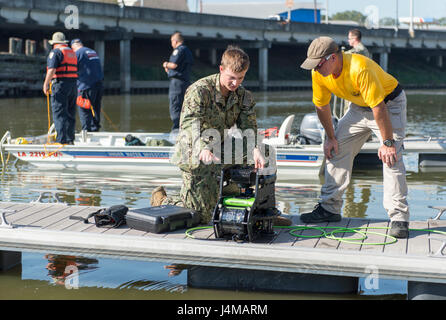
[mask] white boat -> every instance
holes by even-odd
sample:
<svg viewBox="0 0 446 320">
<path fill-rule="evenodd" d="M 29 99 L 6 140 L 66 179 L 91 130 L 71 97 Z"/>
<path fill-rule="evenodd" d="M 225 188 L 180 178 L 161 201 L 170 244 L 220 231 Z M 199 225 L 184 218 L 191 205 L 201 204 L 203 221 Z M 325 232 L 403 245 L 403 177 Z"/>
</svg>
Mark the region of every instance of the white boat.
<svg viewBox="0 0 446 320">
<path fill-rule="evenodd" d="M 49 135 L 44 135 L 37 137 L 26 137 L 12 138 L 8 130 L 4 135 L 0 142 L 3 163 L 7 157 L 6 153 L 10 153 L 16 158 L 29 163 L 41 169 L 49 170 L 72 169 L 82 171 L 94 171 L 127 172 L 166 176 L 179 176 L 179 169 L 169 161 L 175 148 L 171 146 L 126 146 L 125 141 L 125 136 L 130 135 L 136 137 L 145 144 L 150 140 L 172 140 L 169 134 L 159 133 L 124 132 L 84 132 L 75 135 L 74 145 L 64 145 L 47 143 Z M 293 146 L 282 143 L 285 139 L 285 132 L 283 128 L 278 137 L 271 139 L 271 144 L 282 145 L 277 148 L 277 161 L 278 171 L 283 179 L 295 175 L 317 176 L 323 162 L 323 156 L 320 146 L 316 145 L 309 146 L 297 145 Z M 294 116 L 284 122 L 289 132 Z"/>
<path fill-rule="evenodd" d="M 130 134 L 145 144 L 150 140 L 161 140 L 172 141 L 170 134 L 160 133 L 120 132 L 84 132 L 76 134 L 74 145 L 64 145 L 47 143 L 49 134 L 36 137 L 24 137 L 12 138 L 8 130 L 0 141 L 1 157 L 4 166 L 8 152 L 16 158 L 29 163 L 41 169 L 50 170 L 70 169 L 84 171 L 130 172 L 135 173 L 165 176 L 179 176 L 179 169 L 169 161 L 175 148 L 171 146 L 128 146 L 125 142 L 125 137 Z M 291 134 L 291 126 L 294 119 L 294 114 L 285 119 L 279 130 L 278 135 L 264 140 L 266 144 L 275 145 L 278 180 L 294 180 L 298 177 L 303 178 L 316 178 L 320 172 L 324 161 L 324 157 L 321 144 L 301 144 L 297 138 Z M 419 165 L 423 167 L 446 166 L 446 138 L 428 138 L 419 137 L 406 139 L 405 144 L 405 153 L 419 153 Z M 369 165 L 371 159 L 376 162 L 379 141 L 370 141 L 365 144 L 357 158 L 362 162 Z M 313 130 L 320 135 L 319 129 L 316 125 Z"/>
</svg>

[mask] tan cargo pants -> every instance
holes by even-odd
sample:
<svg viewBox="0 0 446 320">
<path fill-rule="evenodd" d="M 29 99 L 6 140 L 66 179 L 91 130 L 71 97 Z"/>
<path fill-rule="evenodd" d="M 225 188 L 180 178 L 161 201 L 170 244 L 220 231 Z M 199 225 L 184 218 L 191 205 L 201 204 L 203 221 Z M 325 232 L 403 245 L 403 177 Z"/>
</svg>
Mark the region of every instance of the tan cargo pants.
<svg viewBox="0 0 446 320">
<path fill-rule="evenodd" d="M 341 209 L 343 204 L 343 195 L 350 182 L 354 157 L 358 154 L 361 148 L 372 132 L 379 138 L 382 144 L 382 138 L 378 127 L 370 108 L 361 107 L 352 103 L 349 110 L 339 122 L 335 134 L 338 144 L 338 154 L 331 159 L 326 161 L 325 182 L 321 189 L 321 203 L 323 208 L 333 213 L 341 213 Z M 387 102 L 388 110 L 394 132 L 393 137 L 397 153 L 397 161 L 391 168 L 383 163 L 383 205 L 389 216 L 391 221 L 409 221 L 409 209 L 407 201 L 407 192 L 406 173 L 402 155 L 403 147 L 403 140 L 405 136 L 406 116 L 406 108 L 407 102 L 404 90 L 400 95 L 393 100 Z"/>
</svg>

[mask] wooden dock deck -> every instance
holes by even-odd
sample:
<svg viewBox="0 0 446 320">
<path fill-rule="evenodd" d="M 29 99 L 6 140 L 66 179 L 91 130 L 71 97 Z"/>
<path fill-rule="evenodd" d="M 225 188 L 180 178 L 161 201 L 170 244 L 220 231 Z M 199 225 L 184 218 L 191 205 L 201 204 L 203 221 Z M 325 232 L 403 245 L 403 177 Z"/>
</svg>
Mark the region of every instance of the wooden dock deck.
<svg viewBox="0 0 446 320">
<path fill-rule="evenodd" d="M 371 269 L 378 272 L 380 278 L 446 284 L 446 252 L 442 252 L 445 246 L 446 235 L 423 231 L 410 231 L 409 239 L 400 239 L 395 243 L 383 245 L 369 244 L 391 242 L 386 229 L 375 229 L 389 226 L 388 221 L 382 220 L 351 218 L 343 218 L 340 222 L 321 225 L 325 227 L 340 227 L 366 227 L 369 232 L 366 240 L 358 240 L 360 244 L 343 242 L 323 237 L 297 237 L 290 234 L 289 229 L 283 228 L 277 229 L 277 235 L 271 239 L 266 239 L 253 243 L 240 243 L 213 238 L 213 229 L 203 229 L 194 233 L 195 240 L 186 236 L 184 230 L 160 234 L 153 234 L 131 229 L 124 225 L 116 229 L 98 228 L 92 223 L 86 224 L 81 221 L 68 219 L 70 215 L 87 217 L 89 213 L 97 211 L 100 207 L 80 206 L 71 206 L 55 203 L 24 203 L 0 202 L 0 210 L 6 211 L 5 216 L 8 223 L 12 224 L 14 228 L 0 227 L 0 251 L 39 251 L 49 253 L 65 253 L 91 256 L 164 261 L 191 265 L 223 268 L 337 276 L 348 277 L 369 277 Z M 428 229 L 446 232 L 446 220 L 429 220 L 427 221 L 411 221 L 410 229 Z M 300 236 L 320 235 L 320 230 L 294 230 Z M 360 238 L 359 234 L 339 232 L 335 235 L 344 239 Z M 302 225 L 298 216 L 292 216 L 295 225 Z"/>
</svg>

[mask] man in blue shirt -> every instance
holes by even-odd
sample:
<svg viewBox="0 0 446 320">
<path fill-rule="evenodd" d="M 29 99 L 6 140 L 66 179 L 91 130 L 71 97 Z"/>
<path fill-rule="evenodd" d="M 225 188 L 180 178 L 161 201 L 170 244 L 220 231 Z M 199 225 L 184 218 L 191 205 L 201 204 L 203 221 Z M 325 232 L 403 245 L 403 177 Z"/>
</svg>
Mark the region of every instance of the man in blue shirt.
<svg viewBox="0 0 446 320">
<path fill-rule="evenodd" d="M 51 94 L 51 103 L 53 118 L 57 135 L 56 142 L 63 144 L 73 144 L 75 136 L 76 97 L 76 81 L 78 77 L 77 72 L 77 59 L 75 54 L 72 49 L 68 47 L 68 42 L 62 32 L 57 32 L 53 34 L 52 38 L 49 42 L 53 47 L 47 58 L 47 70 L 43 86 L 43 91 L 45 95 Z"/>
<path fill-rule="evenodd" d="M 193 61 L 193 57 L 192 53 L 184 44 L 184 40 L 180 32 L 176 32 L 171 37 L 171 47 L 174 49 L 168 61 L 163 62 L 163 66 L 170 80 L 169 90 L 169 94 L 170 116 L 173 122 L 172 131 L 179 129 L 180 115 L 185 93 L 187 88 L 190 84 L 190 72 Z"/>
<path fill-rule="evenodd" d="M 90 132 L 99 131 L 100 127 L 101 103 L 103 92 L 103 80 L 104 76 L 100 60 L 98 54 L 93 50 L 83 45 L 80 39 L 75 39 L 71 41 L 71 47 L 76 54 L 78 62 L 78 78 L 77 85 L 78 95 L 90 100 L 91 107 L 88 105 L 79 105 L 79 114 L 83 130 Z"/>
</svg>

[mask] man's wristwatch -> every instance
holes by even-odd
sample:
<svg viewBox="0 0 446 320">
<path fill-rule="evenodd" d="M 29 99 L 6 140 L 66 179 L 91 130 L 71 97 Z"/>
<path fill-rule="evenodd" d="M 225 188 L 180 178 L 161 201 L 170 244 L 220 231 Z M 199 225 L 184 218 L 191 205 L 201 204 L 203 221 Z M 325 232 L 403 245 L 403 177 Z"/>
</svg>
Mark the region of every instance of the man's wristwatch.
<svg viewBox="0 0 446 320">
<path fill-rule="evenodd" d="M 384 145 L 388 147 L 392 147 L 394 145 L 395 141 L 396 140 L 390 139 L 386 139 L 388 140 L 384 140 L 383 143 Z"/>
</svg>

